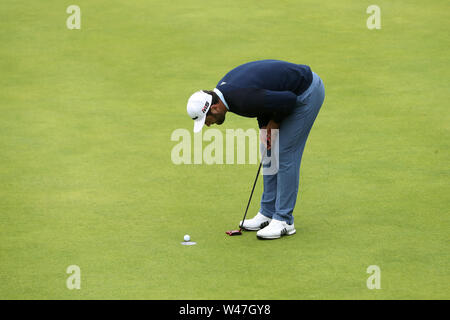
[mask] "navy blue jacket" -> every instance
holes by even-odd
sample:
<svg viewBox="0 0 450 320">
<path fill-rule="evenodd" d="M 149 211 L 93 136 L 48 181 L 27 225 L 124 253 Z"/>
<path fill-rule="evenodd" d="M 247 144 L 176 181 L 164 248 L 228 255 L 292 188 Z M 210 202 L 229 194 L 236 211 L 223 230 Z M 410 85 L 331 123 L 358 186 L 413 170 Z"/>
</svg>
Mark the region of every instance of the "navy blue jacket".
<svg viewBox="0 0 450 320">
<path fill-rule="evenodd" d="M 309 66 L 297 64 L 276 60 L 263 60 L 246 63 L 235 68 L 226 74 L 218 83 L 216 88 L 222 93 L 230 111 L 236 114 L 247 117 L 257 117 L 259 127 L 265 126 L 271 119 L 277 122 L 281 122 L 283 118 L 290 114 L 296 106 L 296 102 L 297 96 L 302 94 L 310 85 L 312 81 L 312 73 Z"/>
</svg>

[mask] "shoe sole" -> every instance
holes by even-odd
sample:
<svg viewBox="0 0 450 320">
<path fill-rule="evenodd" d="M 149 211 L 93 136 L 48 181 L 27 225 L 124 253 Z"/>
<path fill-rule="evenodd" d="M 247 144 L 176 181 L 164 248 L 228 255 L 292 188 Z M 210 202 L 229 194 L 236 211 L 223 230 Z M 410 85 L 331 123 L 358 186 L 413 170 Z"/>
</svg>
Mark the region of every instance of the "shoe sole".
<svg viewBox="0 0 450 320">
<path fill-rule="evenodd" d="M 278 235 L 279 236 L 258 236 L 257 234 L 257 238 L 261 240 L 272 240 L 281 238 L 283 236 L 288 236 L 292 235 L 296 233 L 296 230 L 294 229 L 287 233 Z"/>
</svg>

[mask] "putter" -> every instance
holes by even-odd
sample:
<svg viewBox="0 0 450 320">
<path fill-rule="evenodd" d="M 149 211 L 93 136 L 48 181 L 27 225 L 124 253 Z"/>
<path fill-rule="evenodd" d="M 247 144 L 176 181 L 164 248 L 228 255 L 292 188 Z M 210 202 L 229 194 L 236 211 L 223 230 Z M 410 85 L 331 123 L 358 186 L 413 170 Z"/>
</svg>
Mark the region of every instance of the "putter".
<svg viewBox="0 0 450 320">
<path fill-rule="evenodd" d="M 252 197 L 256 184 L 258 179 L 263 162 L 264 158 L 264 156 L 267 150 L 264 150 L 258 169 L 256 176 L 251 193 L 248 202 L 242 222 L 245 220 Z M 242 227 L 239 226 L 239 230 L 232 230 L 226 231 L 226 235 L 227 234 L 230 236 L 242 235 Z"/>
</svg>

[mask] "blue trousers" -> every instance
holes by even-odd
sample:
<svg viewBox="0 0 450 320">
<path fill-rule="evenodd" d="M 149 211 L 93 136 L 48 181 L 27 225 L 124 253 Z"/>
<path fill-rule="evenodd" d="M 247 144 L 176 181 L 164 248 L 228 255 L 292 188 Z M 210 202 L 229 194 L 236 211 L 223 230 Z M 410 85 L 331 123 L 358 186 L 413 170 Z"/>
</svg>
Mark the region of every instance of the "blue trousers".
<svg viewBox="0 0 450 320">
<path fill-rule="evenodd" d="M 323 82 L 317 74 L 313 73 L 313 81 L 309 88 L 297 98 L 297 105 L 293 112 L 281 122 L 279 131 L 278 162 L 279 167 L 276 174 L 263 175 L 264 185 L 264 189 L 261 201 L 260 213 L 267 217 L 287 222 L 289 224 L 293 224 L 294 219 L 292 214 L 296 203 L 299 185 L 300 167 L 301 161 L 307 138 L 315 120 L 324 101 L 325 93 Z M 269 152 L 276 149 L 273 146 Z"/>
</svg>

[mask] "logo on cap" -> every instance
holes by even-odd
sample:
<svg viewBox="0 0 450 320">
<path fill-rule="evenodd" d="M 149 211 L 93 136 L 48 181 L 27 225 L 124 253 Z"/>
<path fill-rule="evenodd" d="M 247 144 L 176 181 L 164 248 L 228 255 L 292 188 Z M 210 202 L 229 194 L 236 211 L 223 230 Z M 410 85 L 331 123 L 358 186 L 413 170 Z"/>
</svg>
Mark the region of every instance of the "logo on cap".
<svg viewBox="0 0 450 320">
<path fill-rule="evenodd" d="M 209 106 L 209 102 L 207 101 L 202 109 L 202 112 L 205 113 L 205 112 Z"/>
</svg>

